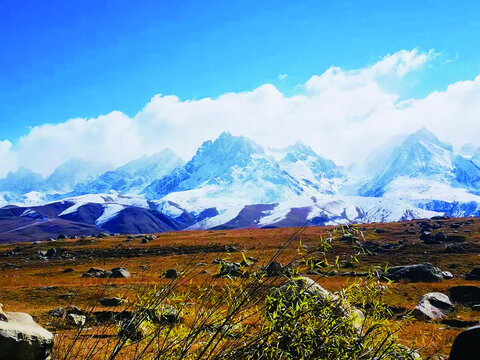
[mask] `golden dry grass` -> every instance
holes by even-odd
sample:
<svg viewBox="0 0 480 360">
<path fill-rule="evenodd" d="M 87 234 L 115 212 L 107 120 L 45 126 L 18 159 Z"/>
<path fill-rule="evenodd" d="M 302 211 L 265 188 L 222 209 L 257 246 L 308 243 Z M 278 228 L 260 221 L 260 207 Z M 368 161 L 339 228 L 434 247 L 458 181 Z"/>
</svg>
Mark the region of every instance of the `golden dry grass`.
<svg viewBox="0 0 480 360">
<path fill-rule="evenodd" d="M 291 228 L 277 229 L 245 229 L 225 231 L 191 231 L 157 234 L 155 239 L 146 244 L 141 244 L 139 238 L 126 243 L 126 236 L 111 237 L 86 241 L 70 240 L 40 244 L 20 251 L 18 255 L 0 258 L 0 299 L 6 311 L 19 311 L 31 313 L 38 322 L 65 339 L 73 338 L 74 330 L 57 330 L 47 312 L 56 306 L 65 306 L 71 303 L 81 308 L 104 309 L 95 302 L 100 296 L 120 296 L 128 299 L 132 304 L 136 299 L 136 295 L 154 285 L 165 284 L 168 280 L 159 278 L 167 268 L 181 269 L 194 266 L 196 275 L 182 286 L 181 290 L 194 296 L 199 292 L 199 285 L 212 284 L 212 276 L 217 272 L 217 265 L 211 265 L 213 260 L 219 257 L 238 262 L 242 260 L 242 252 L 203 252 L 204 247 L 213 244 L 223 246 L 234 245 L 248 256 L 259 259 L 258 264 L 263 264 L 275 254 L 285 241 L 297 229 Z M 355 271 L 364 271 L 375 266 L 396 265 L 429 262 L 453 273 L 454 279 L 438 283 L 391 283 L 391 291 L 385 300 L 388 304 L 410 309 L 414 308 L 421 296 L 428 292 L 437 291 L 448 293 L 450 286 L 479 283 L 466 281 L 461 277 L 473 267 L 480 265 L 480 258 L 477 253 L 463 254 L 446 254 L 442 252 L 443 245 L 425 245 L 418 240 L 418 234 L 405 234 L 404 229 L 418 229 L 417 221 L 396 223 L 360 225 L 364 239 L 382 243 L 394 243 L 402 239 L 406 244 L 403 248 L 375 256 L 358 255 L 359 262 Z M 405 344 L 416 343 L 424 355 L 438 351 L 446 355 L 454 338 L 461 330 L 433 322 L 409 321 L 398 319 L 396 323 L 403 326 L 399 337 Z M 62 248 L 69 252 L 83 252 L 115 249 L 119 247 L 134 249 L 159 249 L 160 253 L 131 257 L 101 257 L 49 260 L 34 259 L 35 252 L 52 247 Z M 319 240 L 333 235 L 333 227 L 307 227 L 295 242 L 280 254 L 278 261 L 284 264 L 298 258 L 298 248 L 301 244 L 307 256 L 318 257 Z M 133 276 L 129 279 L 107 279 L 83 278 L 81 274 L 93 266 L 108 269 L 120 266 L 126 267 Z M 318 281 L 325 288 L 332 291 L 340 290 L 356 279 L 346 276 L 325 276 Z M 337 256 L 343 259 L 355 254 L 350 245 L 334 241 L 327 258 L 333 262 Z M 474 223 L 463 226 L 459 231 L 472 243 L 480 245 L 480 220 L 475 219 Z M 459 307 L 457 317 L 467 320 L 478 320 L 477 314 L 466 308 Z M 198 248 L 196 254 L 180 254 L 184 246 Z M 0 245 L 0 252 L 5 252 L 22 245 Z M 222 286 L 222 281 L 231 281 L 227 279 L 216 279 L 215 286 Z M 65 293 L 74 293 L 74 298 L 60 298 Z M 449 228 L 449 224 L 457 220 L 444 221 L 444 230 Z M 64 273 L 64 268 L 74 268 L 74 272 Z M 376 227 L 387 231 L 380 234 L 375 232 Z M 170 255 L 163 255 L 165 249 L 170 249 Z M 338 272 L 352 271 L 339 267 Z M 195 267 L 198 262 L 208 265 Z M 64 341 L 58 346 L 66 346 Z M 342 232 L 339 228 L 336 237 Z M 300 268 L 305 274 L 306 268 Z M 146 270 L 140 266 L 147 266 Z"/>
</svg>

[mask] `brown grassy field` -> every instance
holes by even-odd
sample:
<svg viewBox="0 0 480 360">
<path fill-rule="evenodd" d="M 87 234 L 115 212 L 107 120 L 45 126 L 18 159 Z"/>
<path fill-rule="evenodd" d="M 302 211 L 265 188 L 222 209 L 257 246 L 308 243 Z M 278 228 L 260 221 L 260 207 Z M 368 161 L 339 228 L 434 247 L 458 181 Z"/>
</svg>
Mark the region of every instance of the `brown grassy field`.
<svg viewBox="0 0 480 360">
<path fill-rule="evenodd" d="M 213 280 L 219 266 L 211 263 L 216 257 L 241 262 L 244 255 L 259 260 L 249 271 L 254 271 L 273 256 L 296 229 L 292 228 L 276 229 L 245 229 L 225 231 L 191 231 L 157 234 L 155 239 L 143 245 L 139 238 L 126 243 L 126 236 L 116 236 L 100 239 L 88 238 L 83 240 L 71 239 L 32 245 L 28 243 L 0 246 L 0 253 L 6 254 L 15 249 L 13 255 L 0 257 L 0 300 L 6 311 L 20 311 L 30 313 L 38 323 L 56 334 L 56 350 L 60 355 L 76 332 L 74 328 L 60 325 L 46 313 L 53 308 L 72 304 L 82 309 L 108 310 L 97 303 L 99 297 L 118 296 L 128 299 L 130 304 L 137 301 L 137 295 L 156 285 L 160 286 L 171 281 L 160 277 L 165 270 L 171 268 L 188 271 L 190 277 L 178 287 L 177 292 L 189 293 L 190 301 L 195 302 L 195 296 L 200 294 L 199 286 L 206 285 L 225 287 L 233 280 L 220 278 Z M 301 274 L 308 274 L 309 269 L 299 260 L 302 256 L 321 258 L 320 240 L 330 237 L 334 239 L 326 258 L 333 263 L 338 256 L 340 260 L 335 273 L 328 276 L 309 275 L 327 290 L 336 291 L 359 279 L 350 272 L 362 273 L 380 267 L 428 262 L 454 274 L 454 279 L 436 283 L 392 283 L 385 300 L 386 304 L 409 310 L 413 309 L 422 295 L 433 290 L 447 293 L 450 287 L 462 284 L 480 285 L 476 281 L 465 281 L 462 276 L 480 263 L 479 253 L 449 254 L 442 252 L 446 244 L 428 245 L 419 240 L 418 220 L 407 222 L 359 225 L 355 226 L 361 241 L 371 241 L 381 244 L 404 242 L 401 247 L 383 251 L 375 255 L 361 253 L 356 256 L 358 263 L 354 262 L 354 268 L 346 268 L 344 262 L 352 262 L 357 251 L 351 245 L 337 240 L 344 231 L 338 227 L 308 227 L 298 235 L 297 239 L 280 253 L 277 260 L 283 264 L 294 262 Z M 423 355 L 438 354 L 446 355 L 454 338 L 461 330 L 435 322 L 418 321 L 399 317 L 391 320 L 393 324 L 401 325 L 400 338 L 405 345 L 415 344 Z M 133 277 L 126 279 L 83 278 L 82 274 L 91 267 L 109 269 L 120 266 L 125 267 Z M 468 243 L 480 245 L 480 219 L 475 219 L 457 230 L 458 234 L 465 235 Z M 71 254 L 73 258 L 59 257 L 46 260 L 37 258 L 37 251 L 53 248 Z M 478 314 L 467 308 L 458 307 L 455 317 L 465 320 L 479 320 Z M 96 332 L 95 326 L 84 330 L 85 341 L 108 341 L 108 335 L 114 335 L 114 328 L 102 338 L 87 336 Z M 442 231 L 450 232 L 450 224 L 464 220 L 451 219 L 442 221 Z M 224 250 L 229 246 L 235 246 L 230 252 Z M 73 268 L 71 272 L 63 272 L 67 268 Z M 412 228 L 416 233 L 405 231 Z"/>
</svg>

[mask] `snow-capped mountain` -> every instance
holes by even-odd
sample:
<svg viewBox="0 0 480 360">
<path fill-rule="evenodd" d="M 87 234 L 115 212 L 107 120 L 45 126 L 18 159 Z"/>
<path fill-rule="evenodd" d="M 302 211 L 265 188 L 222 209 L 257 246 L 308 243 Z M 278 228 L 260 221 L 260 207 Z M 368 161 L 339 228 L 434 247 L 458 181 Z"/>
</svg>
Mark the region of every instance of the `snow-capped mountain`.
<svg viewBox="0 0 480 360">
<path fill-rule="evenodd" d="M 44 191 L 45 187 L 44 180 L 41 175 L 23 167 L 22 167 L 15 172 L 9 172 L 6 177 L 0 180 L 0 191 L 5 192 L 10 192 L 18 194 L 24 194 L 33 191 Z"/>
<path fill-rule="evenodd" d="M 161 152 L 150 156 L 145 156 L 139 159 L 131 161 L 125 165 L 120 167 L 115 170 L 106 172 L 91 180 L 78 182 L 73 192 L 74 195 L 86 194 L 107 193 L 113 190 L 118 193 L 124 193 L 137 194 L 155 180 L 160 178 L 169 173 L 173 170 L 183 165 L 184 161 L 175 154 L 170 149 L 166 149 Z"/>
<path fill-rule="evenodd" d="M 412 192 L 425 192 L 429 188 L 441 184 L 455 188 L 462 188 L 471 193 L 477 193 L 480 188 L 480 170 L 473 161 L 455 153 L 450 145 L 442 142 L 432 133 L 424 128 L 410 136 L 398 146 L 394 148 L 390 155 L 383 171 L 363 185 L 359 191 L 359 195 L 378 197 L 385 196 L 389 193 L 398 193 L 400 188 L 405 195 L 410 196 Z"/>
<path fill-rule="evenodd" d="M 478 149 L 471 157 L 470 159 L 476 166 L 480 167 L 480 149 Z"/>
<path fill-rule="evenodd" d="M 436 215 L 465 216 L 480 216 L 480 151 L 470 157 L 456 153 L 450 145 L 441 141 L 430 131 L 422 129 L 413 134 L 397 137 L 372 154 L 365 163 L 347 170 L 320 156 L 311 147 L 298 142 L 283 149 L 264 148 L 249 138 L 223 133 L 215 140 L 204 142 L 190 161 L 186 163 L 169 150 L 132 161 L 114 170 L 102 172 L 100 165 L 73 160 L 62 165 L 46 179 L 31 171 L 23 168 L 0 180 L 0 205 L 18 205 L 0 208 L 0 241 L 46 237 L 58 232 L 77 235 L 98 232 L 140 233 L 192 229 L 226 229 L 242 227 L 267 227 L 298 226 L 308 222 L 313 225 L 392 221 L 431 217 Z"/>
<path fill-rule="evenodd" d="M 45 183 L 46 187 L 50 192 L 57 193 L 64 193 L 71 192 L 79 182 L 87 181 L 92 179 L 108 170 L 111 166 L 109 164 L 96 162 L 89 162 L 76 158 L 74 158 L 58 166 L 51 175 L 46 178 Z"/>
<path fill-rule="evenodd" d="M 142 192 L 149 199 L 160 199 L 171 193 L 194 191 L 206 198 L 231 197 L 244 204 L 253 203 L 271 203 L 284 201 L 301 196 L 312 196 L 335 192 L 334 179 L 338 179 L 344 176 L 340 168 L 331 161 L 322 158 L 315 154 L 311 148 L 298 144 L 282 151 L 267 151 L 261 146 L 249 139 L 241 136 L 237 137 L 227 133 L 222 133 L 214 142 L 210 141 L 204 142 L 195 155 L 187 164 L 168 175 L 155 181 Z M 185 193 L 186 197 L 190 199 L 193 193 Z"/>
</svg>

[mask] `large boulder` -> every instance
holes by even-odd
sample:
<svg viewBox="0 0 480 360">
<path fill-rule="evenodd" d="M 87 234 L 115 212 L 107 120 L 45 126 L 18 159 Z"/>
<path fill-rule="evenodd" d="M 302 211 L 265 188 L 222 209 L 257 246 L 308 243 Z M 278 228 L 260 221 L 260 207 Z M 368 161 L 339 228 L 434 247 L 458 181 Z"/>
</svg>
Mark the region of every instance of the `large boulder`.
<svg viewBox="0 0 480 360">
<path fill-rule="evenodd" d="M 103 306 L 108 307 L 115 307 L 120 306 L 126 303 L 126 300 L 116 297 L 111 297 L 109 298 L 102 298 L 97 301 Z"/>
<path fill-rule="evenodd" d="M 113 268 L 112 270 L 108 271 L 101 269 L 92 267 L 81 276 L 84 277 L 106 278 L 130 278 L 131 276 L 129 272 L 124 268 L 123 267 Z"/>
<path fill-rule="evenodd" d="M 478 346 L 480 339 L 480 326 L 475 326 L 464 331 L 457 336 L 454 341 L 451 350 L 449 360 L 469 360 L 475 358 L 474 354 L 478 354 Z"/>
<path fill-rule="evenodd" d="M 448 296 L 442 293 L 436 292 L 431 292 L 433 293 L 428 293 L 422 297 L 413 312 L 413 314 L 417 319 L 422 320 L 434 320 L 441 319 L 447 316 L 455 311 L 455 308 Z"/>
<path fill-rule="evenodd" d="M 428 263 L 420 264 L 402 266 L 398 266 L 392 267 L 387 270 L 384 275 L 388 279 L 395 281 L 399 281 L 403 280 L 413 282 L 438 282 L 444 280 L 444 277 L 440 269 Z"/>
<path fill-rule="evenodd" d="M 471 272 L 465 275 L 465 279 L 468 280 L 480 280 L 480 267 L 476 267 L 472 269 Z"/>
<path fill-rule="evenodd" d="M 0 359 L 11 360 L 43 360 L 48 359 L 52 351 L 54 338 L 53 334 L 48 331 L 37 324 L 30 315 L 25 313 L 7 312 L 2 312 L 0 319 Z"/>
<path fill-rule="evenodd" d="M 469 305 L 480 304 L 480 287 L 476 286 L 463 285 L 459 286 L 456 286 L 449 289 L 451 301 Z"/>
<path fill-rule="evenodd" d="M 130 278 L 131 276 L 129 272 L 124 268 L 123 267 L 119 267 L 117 268 L 113 268 L 111 271 L 112 274 L 111 275 L 112 278 Z"/>
</svg>

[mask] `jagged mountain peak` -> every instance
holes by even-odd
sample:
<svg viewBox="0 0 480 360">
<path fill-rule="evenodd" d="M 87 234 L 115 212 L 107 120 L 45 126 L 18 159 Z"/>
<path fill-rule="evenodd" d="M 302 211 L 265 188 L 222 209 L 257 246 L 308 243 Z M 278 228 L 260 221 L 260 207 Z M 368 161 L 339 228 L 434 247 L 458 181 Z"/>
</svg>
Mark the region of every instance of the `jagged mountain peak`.
<svg viewBox="0 0 480 360">
<path fill-rule="evenodd" d="M 75 188 L 72 195 L 77 195 L 93 193 L 108 193 L 112 191 L 120 193 L 128 193 L 137 194 L 154 181 L 170 173 L 175 169 L 183 165 L 184 161 L 168 148 L 158 153 L 131 161 L 115 170 L 106 172 L 89 181 L 79 182 Z"/>
<path fill-rule="evenodd" d="M 429 130 L 423 128 L 409 136 L 401 144 L 394 148 L 383 171 L 361 187 L 359 193 L 365 196 L 383 196 L 386 190 L 395 191 L 394 187 L 401 186 L 403 192 L 409 192 L 405 184 L 413 183 L 408 179 L 419 179 L 424 180 L 426 184 L 435 182 L 449 184 L 455 187 L 461 187 L 474 192 L 480 181 L 480 169 L 470 160 L 455 153 L 451 145 L 441 141 Z"/>
<path fill-rule="evenodd" d="M 235 136 L 228 132 L 222 132 L 215 141 L 209 140 L 204 142 L 198 150 L 196 155 L 200 155 L 205 152 L 209 152 L 213 151 L 218 152 L 225 152 L 236 151 L 245 154 L 262 153 L 264 152 L 263 147 L 258 144 L 253 140 L 242 135 L 240 136 Z"/>
<path fill-rule="evenodd" d="M 440 141 L 436 135 L 432 132 L 426 128 L 422 128 L 417 131 L 409 136 L 402 145 L 403 147 L 421 144 L 425 146 L 428 145 L 434 145 L 447 151 L 453 152 L 453 148 L 450 144 Z"/>
<path fill-rule="evenodd" d="M 116 169 L 117 172 L 125 172 L 132 176 L 141 176 L 149 178 L 157 178 L 166 174 L 164 169 L 172 169 L 183 165 L 184 161 L 179 157 L 170 149 L 166 148 L 159 152 L 151 155 L 145 155 L 139 159 L 133 160 L 122 166 Z"/>
<path fill-rule="evenodd" d="M 44 191 L 46 190 L 43 177 L 39 174 L 29 169 L 24 167 L 20 167 L 17 171 L 13 172 L 9 172 L 6 177 L 0 180 L 0 192 L 9 192 L 13 194 L 22 195 L 28 193 L 32 191 Z"/>
<path fill-rule="evenodd" d="M 7 174 L 6 178 L 19 178 L 32 177 L 41 178 L 43 177 L 39 174 L 25 167 L 22 166 L 15 171 L 11 171 Z"/>
<path fill-rule="evenodd" d="M 50 192 L 54 192 L 65 193 L 73 190 L 73 189 L 77 183 L 91 179 L 108 170 L 111 166 L 107 163 L 91 161 L 86 161 L 79 158 L 73 158 L 58 166 L 50 176 L 46 180 L 46 186 Z"/>
<path fill-rule="evenodd" d="M 209 187 L 209 193 L 224 194 L 230 193 L 234 196 L 252 201 L 262 201 L 269 202 L 290 197 L 306 196 L 311 193 L 323 194 L 336 192 L 333 183 L 324 179 L 339 178 L 343 176 L 342 170 L 332 161 L 319 157 L 309 146 L 299 143 L 282 150 L 273 150 L 265 151 L 263 147 L 252 140 L 243 136 L 234 136 L 229 133 L 222 133 L 216 140 L 204 142 L 196 154 L 186 165 L 167 176 L 152 183 L 143 193 L 150 199 L 159 199 L 173 192 L 180 192 Z"/>
</svg>

